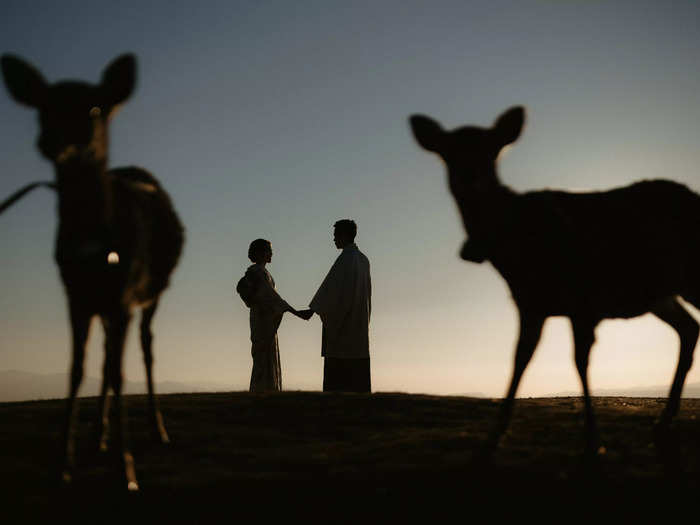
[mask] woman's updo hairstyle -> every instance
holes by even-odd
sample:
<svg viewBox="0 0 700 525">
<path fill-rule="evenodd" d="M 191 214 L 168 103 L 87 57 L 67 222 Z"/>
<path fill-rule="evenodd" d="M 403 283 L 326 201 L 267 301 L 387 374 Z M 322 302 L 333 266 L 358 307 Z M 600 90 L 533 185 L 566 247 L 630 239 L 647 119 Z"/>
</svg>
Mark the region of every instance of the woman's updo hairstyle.
<svg viewBox="0 0 700 525">
<path fill-rule="evenodd" d="M 260 238 L 251 242 L 248 252 L 248 257 L 253 263 L 257 263 L 262 254 L 269 249 L 271 251 L 271 245 L 270 241 Z"/>
</svg>

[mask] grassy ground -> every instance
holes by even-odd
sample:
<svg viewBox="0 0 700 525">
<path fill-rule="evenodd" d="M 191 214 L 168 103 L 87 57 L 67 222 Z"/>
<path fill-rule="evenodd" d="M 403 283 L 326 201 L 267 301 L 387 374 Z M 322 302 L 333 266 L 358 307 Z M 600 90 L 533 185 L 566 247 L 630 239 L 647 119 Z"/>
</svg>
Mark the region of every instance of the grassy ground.
<svg viewBox="0 0 700 525">
<path fill-rule="evenodd" d="M 476 463 L 475 456 L 497 413 L 498 402 L 484 399 L 382 393 L 367 395 L 288 392 L 272 394 L 227 393 L 169 395 L 161 397 L 162 410 L 172 442 L 169 446 L 156 445 L 149 436 L 145 396 L 128 396 L 131 439 L 141 491 L 133 496 L 120 491 L 110 454 L 97 453 L 93 437 L 96 409 L 94 397 L 81 403 L 76 480 L 70 489 L 58 487 L 58 440 L 64 403 L 60 400 L 0 404 L 0 493 L 1 509 L 26 521 L 100 515 L 104 519 L 149 514 L 169 522 L 207 523 L 240 519 L 253 513 L 264 521 L 276 513 L 318 516 L 332 508 L 336 515 L 403 517 L 424 513 L 463 511 L 469 517 L 477 509 L 486 510 L 492 518 L 569 507 L 569 517 L 593 516 L 605 506 L 626 517 L 632 512 L 643 515 L 691 494 L 694 501 L 700 494 L 700 399 L 685 399 L 675 429 L 683 473 L 667 471 L 651 444 L 651 427 L 666 400 L 629 398 L 595 398 L 595 408 L 607 452 L 594 468 L 583 462 L 582 401 L 576 398 L 519 399 L 511 430 L 491 464 Z"/>
</svg>

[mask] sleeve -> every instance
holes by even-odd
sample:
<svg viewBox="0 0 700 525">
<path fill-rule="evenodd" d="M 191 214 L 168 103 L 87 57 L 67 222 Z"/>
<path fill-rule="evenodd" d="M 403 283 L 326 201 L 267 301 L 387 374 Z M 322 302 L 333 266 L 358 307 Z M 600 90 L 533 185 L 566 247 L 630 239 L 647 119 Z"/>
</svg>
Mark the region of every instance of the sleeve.
<svg viewBox="0 0 700 525">
<path fill-rule="evenodd" d="M 342 253 L 336 260 L 308 306 L 323 318 L 338 313 L 338 309 L 348 302 L 342 300 L 346 288 L 351 268 Z"/>
<path fill-rule="evenodd" d="M 257 283 L 255 294 L 252 302 L 260 308 L 273 314 L 279 315 L 290 309 L 289 305 L 277 292 L 268 281 L 265 275 L 258 271 L 254 271 L 255 279 Z"/>
<path fill-rule="evenodd" d="M 367 287 L 368 315 L 368 324 L 371 317 L 372 306 L 372 302 L 371 300 L 372 294 L 371 275 L 369 269 L 369 264 L 368 262 L 367 269 Z"/>
</svg>

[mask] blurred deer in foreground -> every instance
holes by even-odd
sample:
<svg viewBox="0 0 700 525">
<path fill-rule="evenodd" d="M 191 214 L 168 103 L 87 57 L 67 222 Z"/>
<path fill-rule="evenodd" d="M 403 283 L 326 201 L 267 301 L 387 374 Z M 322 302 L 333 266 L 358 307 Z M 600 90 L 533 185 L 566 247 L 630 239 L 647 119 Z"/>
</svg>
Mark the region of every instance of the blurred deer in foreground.
<svg viewBox="0 0 700 525">
<path fill-rule="evenodd" d="M 134 306 L 142 308 L 140 332 L 148 383 L 150 416 L 156 436 L 165 443 L 168 439 L 153 390 L 152 366 L 153 362 L 151 323 L 160 297 L 178 260 L 184 240 L 183 228 L 167 194 L 151 174 L 135 166 L 108 170 L 108 123 L 116 108 L 128 99 L 134 89 L 136 64 L 134 55 L 121 55 L 106 68 L 98 85 L 68 80 L 49 85 L 37 70 L 17 57 L 5 55 L 0 59 L 7 89 L 17 102 L 38 109 L 40 122 L 39 151 L 54 165 L 59 217 L 55 256 L 67 294 L 73 343 L 71 376 L 63 436 L 63 482 L 71 482 L 75 460 L 75 427 L 77 415 L 77 394 L 82 378 L 86 342 L 92 316 L 100 316 L 105 332 L 105 356 L 102 388 L 99 405 L 98 435 L 102 449 L 106 447 L 109 412 L 107 393 L 109 388 L 113 390 L 116 416 L 113 431 L 114 443 L 129 491 L 138 489 L 132 457 L 125 435 L 126 411 L 122 395 L 122 361 L 125 339 Z"/>
<path fill-rule="evenodd" d="M 488 259 L 508 283 L 520 317 L 520 330 L 511 382 L 496 426 L 487 443 L 486 452 L 494 450 L 508 427 L 519 382 L 539 340 L 544 320 L 550 316 L 568 316 L 573 329 L 576 367 L 582 384 L 585 404 L 586 455 L 603 452 L 590 399 L 587 369 L 596 326 L 602 319 L 635 317 L 650 312 L 675 329 L 680 338 L 680 357 L 667 404 L 655 426 L 655 442 L 660 449 L 668 441 L 670 425 L 679 408 L 681 391 L 691 363 L 699 331 L 698 324 L 676 297 L 680 296 L 700 308 L 700 196 L 683 185 L 667 180 L 641 181 L 625 187 L 602 192 L 574 193 L 547 190 L 519 194 L 500 183 L 496 168 L 499 152 L 519 137 L 524 123 L 524 108 L 514 107 L 502 114 L 490 129 L 469 126 L 447 131 L 429 117 L 414 115 L 410 119 L 413 134 L 422 148 L 440 155 L 446 164 L 450 187 L 469 237 L 460 254 L 463 259 L 478 262 Z"/>
</svg>

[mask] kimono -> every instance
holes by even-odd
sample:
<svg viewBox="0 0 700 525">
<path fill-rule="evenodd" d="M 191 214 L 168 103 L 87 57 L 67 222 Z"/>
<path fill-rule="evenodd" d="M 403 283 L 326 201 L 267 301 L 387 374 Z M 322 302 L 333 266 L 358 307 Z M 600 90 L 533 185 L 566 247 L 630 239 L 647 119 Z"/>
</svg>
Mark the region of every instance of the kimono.
<svg viewBox="0 0 700 525">
<path fill-rule="evenodd" d="M 370 391 L 369 344 L 368 331 L 371 313 L 371 289 L 370 266 L 368 259 L 354 243 L 345 247 L 338 257 L 310 303 L 310 308 L 320 316 L 323 324 L 321 353 L 324 358 L 324 391 Z"/>
<path fill-rule="evenodd" d="M 253 282 L 255 290 L 251 299 L 250 312 L 250 326 L 252 347 L 251 351 L 253 362 L 250 384 L 250 392 L 277 391 L 282 390 L 282 383 L 277 331 L 282 319 L 283 313 L 290 309 L 288 303 L 281 298 L 275 289 L 275 284 L 271 275 L 262 265 L 254 264 L 247 269 L 245 276 Z"/>
</svg>

